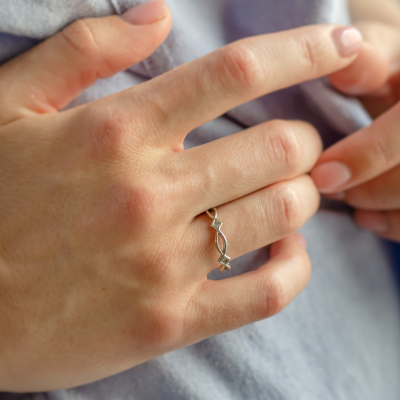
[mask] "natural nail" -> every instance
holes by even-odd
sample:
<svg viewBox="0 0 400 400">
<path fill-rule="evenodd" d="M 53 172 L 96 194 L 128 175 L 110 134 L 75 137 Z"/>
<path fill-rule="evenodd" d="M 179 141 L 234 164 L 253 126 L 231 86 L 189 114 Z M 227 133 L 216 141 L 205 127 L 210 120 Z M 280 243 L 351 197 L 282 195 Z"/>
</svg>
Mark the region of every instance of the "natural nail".
<svg viewBox="0 0 400 400">
<path fill-rule="evenodd" d="M 373 232 L 380 233 L 386 232 L 388 229 L 388 222 L 386 217 L 384 213 L 380 212 L 367 211 L 358 212 L 356 219 L 358 224 L 363 228 L 369 230 Z"/>
<path fill-rule="evenodd" d="M 168 9 L 166 3 L 162 0 L 155 0 L 140 5 L 130 9 L 120 16 L 122 19 L 127 22 L 134 25 L 145 25 L 153 23 L 159 21 L 163 19 L 167 16 Z"/>
<path fill-rule="evenodd" d="M 348 167 L 341 163 L 336 161 L 331 161 L 318 166 L 313 170 L 311 175 L 317 187 L 321 193 L 326 193 L 335 191 L 346 183 L 351 179 L 351 172 Z"/>
<path fill-rule="evenodd" d="M 361 49 L 363 41 L 363 38 L 360 32 L 355 27 L 342 27 L 335 29 L 332 33 L 333 39 L 337 48 L 338 52 L 341 57 L 349 57 L 357 53 Z"/>
</svg>

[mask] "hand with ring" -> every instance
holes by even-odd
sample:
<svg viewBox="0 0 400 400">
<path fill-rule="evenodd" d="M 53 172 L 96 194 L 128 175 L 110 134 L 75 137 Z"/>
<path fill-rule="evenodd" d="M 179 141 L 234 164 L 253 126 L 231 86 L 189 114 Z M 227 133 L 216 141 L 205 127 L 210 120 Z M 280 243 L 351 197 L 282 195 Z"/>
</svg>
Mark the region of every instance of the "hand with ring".
<svg viewBox="0 0 400 400">
<path fill-rule="evenodd" d="M 162 0 L 151 3 L 153 20 L 143 21 L 140 6 L 124 15 L 77 21 L 53 37 L 0 67 L 0 391 L 47 391 L 88 383 L 123 371 L 165 353 L 276 314 L 286 306 L 307 284 L 311 266 L 301 237 L 294 233 L 318 210 L 319 194 L 308 174 L 322 152 L 319 135 L 311 125 L 296 121 L 271 121 L 196 148 L 183 150 L 183 140 L 189 131 L 256 97 L 343 69 L 354 60 L 360 44 L 354 29 L 331 25 L 312 26 L 238 41 L 139 86 L 67 111 L 58 112 L 98 78 L 107 78 L 148 57 L 166 38 L 171 24 L 171 14 Z M 216 206 L 232 259 L 272 243 L 270 261 L 256 271 L 218 281 L 207 280 L 207 274 L 219 266 L 211 222 L 205 211 Z"/>
</svg>

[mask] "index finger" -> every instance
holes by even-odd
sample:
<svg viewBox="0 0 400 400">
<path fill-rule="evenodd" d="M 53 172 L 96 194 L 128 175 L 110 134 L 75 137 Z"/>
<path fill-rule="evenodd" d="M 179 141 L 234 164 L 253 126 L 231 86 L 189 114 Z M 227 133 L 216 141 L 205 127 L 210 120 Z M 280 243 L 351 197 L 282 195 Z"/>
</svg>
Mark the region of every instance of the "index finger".
<svg viewBox="0 0 400 400">
<path fill-rule="evenodd" d="M 362 36 L 354 27 L 343 27 L 335 25 L 314 25 L 287 31 L 248 38 L 232 43 L 201 58 L 177 68 L 149 82 L 119 94 L 120 100 L 125 103 L 123 109 L 127 109 L 126 104 L 138 103 L 142 110 L 150 109 L 150 115 L 145 115 L 157 126 L 164 127 L 160 131 L 164 141 L 182 140 L 186 134 L 195 128 L 223 114 L 234 107 L 271 92 L 326 75 L 349 65 L 355 58 L 362 45 Z"/>
</svg>

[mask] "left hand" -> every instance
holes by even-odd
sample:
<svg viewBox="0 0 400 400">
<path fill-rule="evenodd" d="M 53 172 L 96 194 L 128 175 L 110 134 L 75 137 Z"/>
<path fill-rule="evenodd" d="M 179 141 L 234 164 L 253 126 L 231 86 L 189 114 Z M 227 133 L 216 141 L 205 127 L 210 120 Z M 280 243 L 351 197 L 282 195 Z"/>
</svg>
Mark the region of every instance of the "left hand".
<svg viewBox="0 0 400 400">
<path fill-rule="evenodd" d="M 347 68 L 328 77 L 333 86 L 345 93 L 358 96 L 372 117 L 378 117 L 371 126 L 361 130 L 331 147 L 323 153 L 312 173 L 312 178 L 321 192 L 330 198 L 343 201 L 356 208 L 355 219 L 360 226 L 373 232 L 382 237 L 400 242 L 400 102 L 400 27 L 368 22 L 357 26 L 363 34 L 366 43 L 358 58 Z"/>
</svg>

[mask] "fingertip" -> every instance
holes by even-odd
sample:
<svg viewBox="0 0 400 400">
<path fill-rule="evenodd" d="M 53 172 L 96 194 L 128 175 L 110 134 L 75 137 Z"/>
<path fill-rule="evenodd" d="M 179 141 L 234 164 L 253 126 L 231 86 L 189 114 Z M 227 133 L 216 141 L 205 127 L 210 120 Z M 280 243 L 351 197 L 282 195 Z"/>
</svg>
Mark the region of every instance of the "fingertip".
<svg viewBox="0 0 400 400">
<path fill-rule="evenodd" d="M 304 288 L 309 282 L 311 271 L 311 264 L 303 243 L 301 235 L 295 234 L 271 245 L 273 256 L 266 264 L 254 271 L 213 283 L 204 293 L 207 298 L 212 298 L 211 305 L 208 315 L 212 315 L 212 320 L 219 323 L 210 329 L 213 335 L 270 317 L 282 311 Z"/>
<path fill-rule="evenodd" d="M 298 254 L 300 250 L 307 250 L 307 244 L 306 240 L 302 234 L 298 233 L 289 236 L 270 245 L 270 257 L 271 259 L 275 257 L 283 255 L 283 256 L 288 257 L 294 256 Z"/>
<path fill-rule="evenodd" d="M 333 30 L 332 35 L 335 44 L 338 52 L 340 56 L 345 58 L 350 57 L 358 53 L 362 47 L 363 39 L 361 32 L 357 28 L 350 26 L 342 26 L 344 27 L 339 27 Z"/>
<path fill-rule="evenodd" d="M 348 95 L 357 96 L 368 94 L 377 91 L 387 81 L 389 74 L 389 61 L 382 50 L 368 43 L 364 42 L 360 51 L 356 59 L 347 67 L 328 76 L 328 78 L 333 87 Z"/>
<path fill-rule="evenodd" d="M 307 250 L 307 242 L 305 238 L 302 234 L 298 233 L 297 232 L 294 236 L 294 237 L 299 244 L 306 250 Z"/>
<path fill-rule="evenodd" d="M 273 243 L 270 246 L 270 259 L 274 258 L 284 253 L 286 248 L 290 242 L 290 238 L 288 237 Z"/>
<path fill-rule="evenodd" d="M 307 250 L 307 242 L 303 235 L 299 233 L 295 233 L 273 244 L 270 261 L 264 266 L 269 269 L 274 267 L 278 273 L 279 270 L 285 276 L 290 270 L 298 276 L 298 280 L 292 284 L 297 288 L 294 292 L 299 293 L 309 280 L 311 271 L 311 262 Z"/>
<path fill-rule="evenodd" d="M 153 0 L 148 2 L 141 4 L 126 11 L 121 17 L 124 21 L 129 23 L 133 25 L 143 25 L 152 24 L 160 21 L 166 18 L 169 14 L 169 9 L 165 1 L 161 0 Z"/>
<path fill-rule="evenodd" d="M 344 163 L 337 161 L 329 161 L 316 166 L 311 172 L 311 177 L 319 191 L 324 194 L 338 191 L 338 189 L 346 184 L 350 181 L 352 177 L 352 173 L 350 169 Z"/>
<path fill-rule="evenodd" d="M 32 113 L 37 114 L 49 113 L 63 108 L 75 98 L 84 90 L 94 84 L 98 78 L 106 79 L 142 61 L 148 57 L 159 47 L 169 34 L 172 23 L 171 13 L 163 0 L 158 0 L 141 5 L 130 10 L 121 17 L 115 15 L 98 18 L 86 18 L 75 21 L 58 33 L 12 61 L 18 63 L 29 63 L 29 68 L 9 68 L 3 81 L 8 82 L 12 85 L 15 112 L 12 119 L 21 118 Z M 26 96 L 26 87 L 29 87 L 34 96 Z M 150 23 L 156 20 L 160 23 Z M 8 118 L 2 121 L 8 122 Z"/>
</svg>

